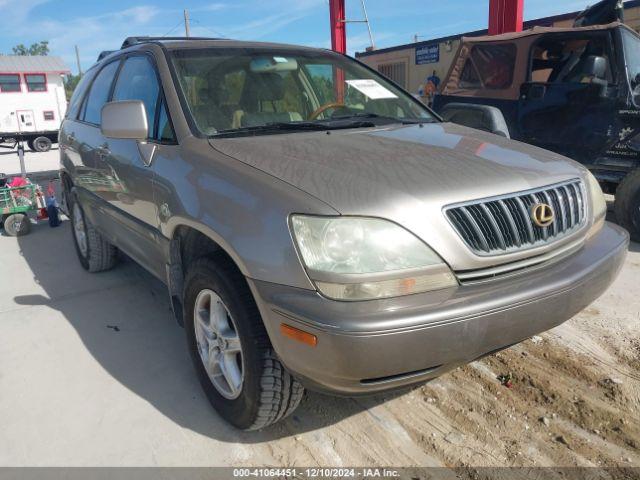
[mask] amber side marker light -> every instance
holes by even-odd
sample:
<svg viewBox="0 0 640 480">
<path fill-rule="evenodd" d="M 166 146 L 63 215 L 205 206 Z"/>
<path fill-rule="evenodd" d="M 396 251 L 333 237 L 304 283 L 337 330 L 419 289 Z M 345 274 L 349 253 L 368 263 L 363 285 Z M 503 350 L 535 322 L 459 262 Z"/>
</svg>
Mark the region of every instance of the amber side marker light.
<svg viewBox="0 0 640 480">
<path fill-rule="evenodd" d="M 316 347 L 317 343 L 317 337 L 314 335 L 299 329 L 293 327 L 283 323 L 280 326 L 281 332 L 284 336 L 308 345 Z"/>
</svg>

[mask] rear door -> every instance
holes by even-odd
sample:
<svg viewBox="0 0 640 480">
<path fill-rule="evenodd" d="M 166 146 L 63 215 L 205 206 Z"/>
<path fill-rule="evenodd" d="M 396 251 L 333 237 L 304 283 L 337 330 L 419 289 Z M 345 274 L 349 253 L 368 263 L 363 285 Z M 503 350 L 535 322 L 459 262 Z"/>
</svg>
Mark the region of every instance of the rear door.
<svg viewBox="0 0 640 480">
<path fill-rule="evenodd" d="M 531 47 L 529 70 L 529 82 L 522 85 L 518 111 L 518 122 L 521 140 L 562 154 L 586 164 L 592 162 L 610 143 L 609 127 L 616 112 L 618 102 L 615 69 L 611 37 L 607 31 L 586 33 L 555 33 L 544 35 Z M 589 56 L 601 56 L 607 60 L 606 81 L 597 81 L 585 74 L 586 61 Z"/>
</svg>

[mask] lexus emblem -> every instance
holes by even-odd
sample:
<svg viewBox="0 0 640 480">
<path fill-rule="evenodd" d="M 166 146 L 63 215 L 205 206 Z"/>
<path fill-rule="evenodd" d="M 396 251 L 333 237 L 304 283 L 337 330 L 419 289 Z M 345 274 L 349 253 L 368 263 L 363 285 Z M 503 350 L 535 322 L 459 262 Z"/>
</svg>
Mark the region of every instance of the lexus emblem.
<svg viewBox="0 0 640 480">
<path fill-rule="evenodd" d="M 533 206 L 531 210 L 531 217 L 534 223 L 539 227 L 543 228 L 548 227 L 553 224 L 555 218 L 555 214 L 553 209 L 550 205 L 543 203 L 538 203 Z"/>
</svg>

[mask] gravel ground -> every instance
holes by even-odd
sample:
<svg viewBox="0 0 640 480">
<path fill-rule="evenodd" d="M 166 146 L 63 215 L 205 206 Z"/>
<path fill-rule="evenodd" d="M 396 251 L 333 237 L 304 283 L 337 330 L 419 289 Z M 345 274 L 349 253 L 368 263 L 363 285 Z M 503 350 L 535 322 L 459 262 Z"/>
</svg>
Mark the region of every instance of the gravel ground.
<svg viewBox="0 0 640 480">
<path fill-rule="evenodd" d="M 456 370 L 419 388 L 371 398 L 341 399 L 308 393 L 298 411 L 289 420 L 261 432 L 243 433 L 228 427 L 210 408 L 195 379 L 185 347 L 183 331 L 172 320 L 163 286 L 126 258 L 115 270 L 99 275 L 88 274 L 79 267 L 71 243 L 69 221 L 54 230 L 43 224 L 21 239 L 0 236 L 0 263 L 4 269 L 0 292 L 0 465 L 221 466 L 475 466 L 640 466 L 640 308 L 638 280 L 640 273 L 640 245 L 632 244 L 624 269 L 614 285 L 593 305 L 558 328 L 502 352 Z M 510 389 L 498 380 L 500 374 L 511 378 Z"/>
</svg>

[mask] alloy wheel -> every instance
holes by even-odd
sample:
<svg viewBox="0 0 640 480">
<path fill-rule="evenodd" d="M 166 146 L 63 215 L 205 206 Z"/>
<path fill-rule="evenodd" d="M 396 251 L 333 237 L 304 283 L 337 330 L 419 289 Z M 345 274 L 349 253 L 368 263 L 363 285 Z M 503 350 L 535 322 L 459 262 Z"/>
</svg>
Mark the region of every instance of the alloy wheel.
<svg viewBox="0 0 640 480">
<path fill-rule="evenodd" d="M 211 290 L 205 289 L 200 292 L 196 299 L 194 311 L 194 328 L 198 351 L 203 365 L 212 383 L 216 389 L 223 397 L 232 400 L 241 394 L 244 378 L 243 357 L 240 339 L 233 319 L 224 303 L 218 295 Z"/>
</svg>

